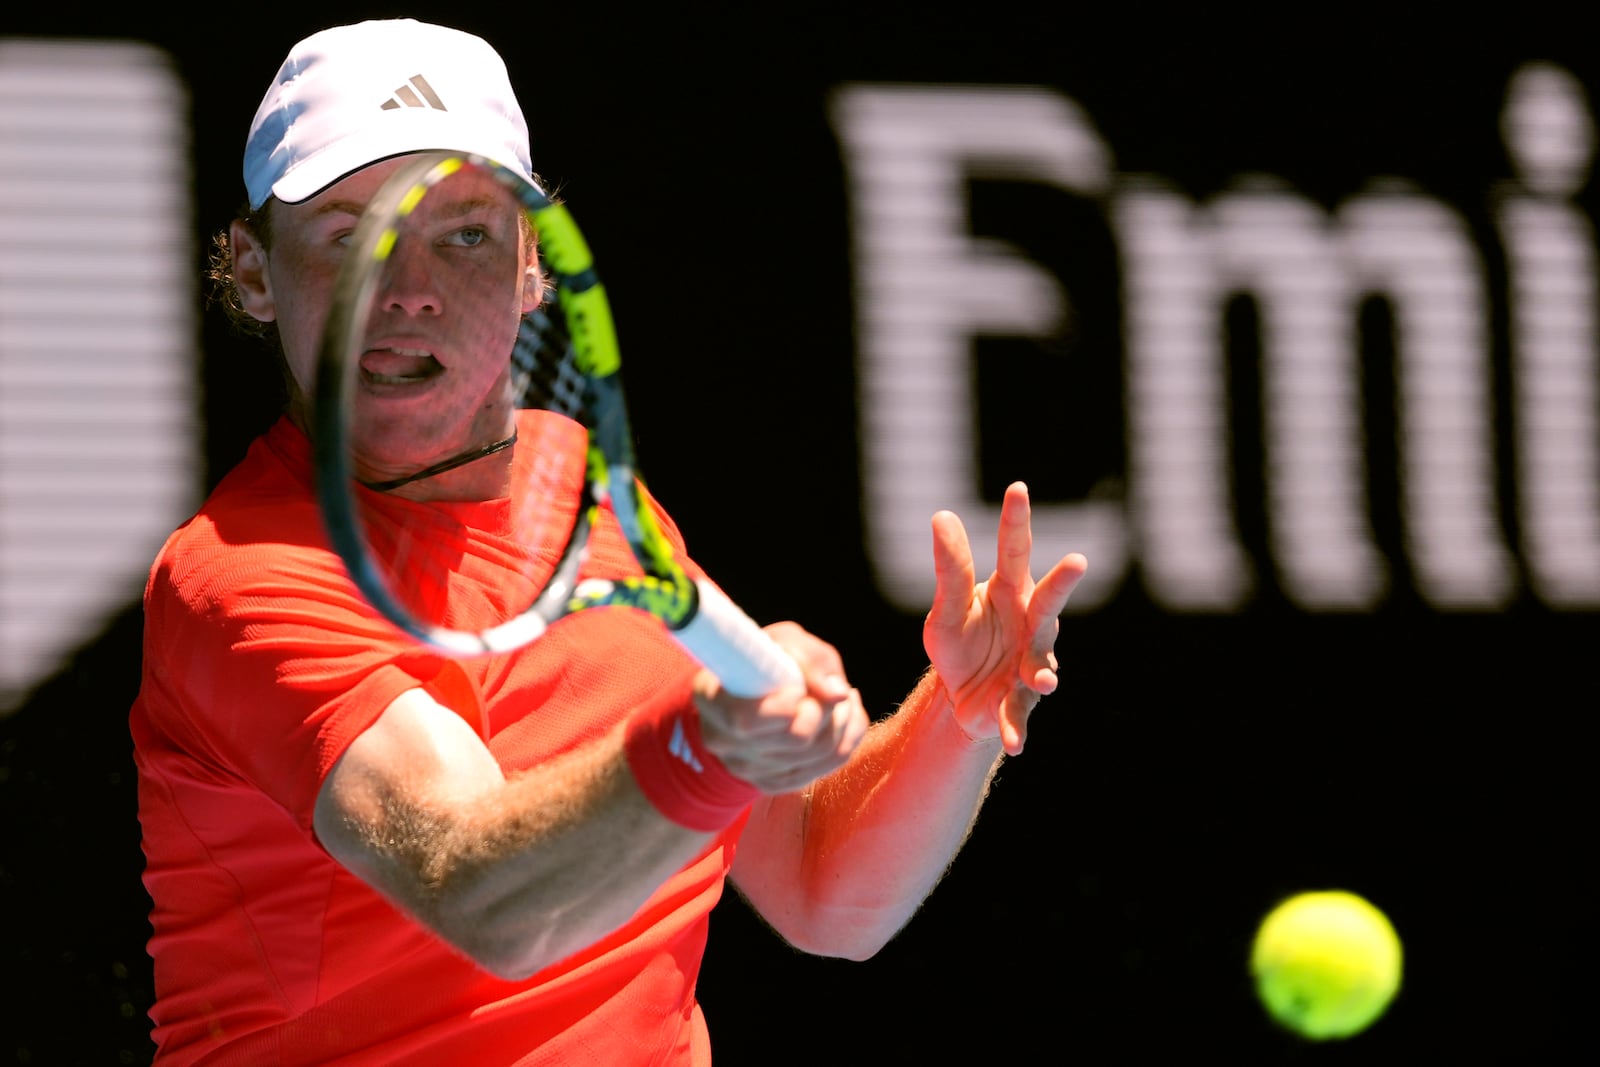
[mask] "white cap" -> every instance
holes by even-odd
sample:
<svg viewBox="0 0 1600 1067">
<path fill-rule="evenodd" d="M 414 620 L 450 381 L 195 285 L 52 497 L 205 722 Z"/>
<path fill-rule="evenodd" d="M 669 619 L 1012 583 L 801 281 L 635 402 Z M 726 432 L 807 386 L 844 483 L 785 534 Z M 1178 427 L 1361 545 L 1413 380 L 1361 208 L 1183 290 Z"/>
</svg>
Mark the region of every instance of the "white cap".
<svg viewBox="0 0 1600 1067">
<path fill-rule="evenodd" d="M 287 203 L 303 202 L 351 173 L 377 161 L 411 152 L 434 150 L 469 152 L 487 157 L 533 180 L 527 125 L 512 88 L 504 61 L 482 37 L 409 19 L 371 21 L 325 30 L 304 39 L 291 50 L 256 113 L 245 150 L 243 172 L 251 209 L 259 209 L 270 194 Z"/>
</svg>

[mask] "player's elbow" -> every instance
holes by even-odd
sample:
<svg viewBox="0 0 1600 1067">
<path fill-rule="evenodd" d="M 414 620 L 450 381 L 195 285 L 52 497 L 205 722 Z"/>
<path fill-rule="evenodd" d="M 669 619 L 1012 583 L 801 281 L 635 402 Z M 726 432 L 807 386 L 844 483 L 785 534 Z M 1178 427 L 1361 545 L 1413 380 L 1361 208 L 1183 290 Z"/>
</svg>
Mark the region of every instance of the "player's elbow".
<svg viewBox="0 0 1600 1067">
<path fill-rule="evenodd" d="M 864 962 L 870 960 L 888 944 L 889 938 L 857 938 L 846 941 L 833 940 L 826 944 L 819 944 L 815 948 L 803 950 L 813 955 L 856 962 Z"/>
<path fill-rule="evenodd" d="M 859 961 L 871 959 L 899 934 L 920 905 L 920 896 L 906 896 L 877 879 L 866 880 L 829 877 L 750 878 L 747 869 L 745 881 L 736 883 L 742 895 L 773 931 L 795 950 L 818 956 Z"/>
<path fill-rule="evenodd" d="M 425 922 L 435 934 L 478 967 L 502 981 L 521 981 L 552 965 L 580 947 L 570 942 L 571 931 L 558 929 L 555 925 L 530 922 L 526 918 L 496 917 L 493 912 L 480 909 L 444 909 L 434 909 Z"/>
<path fill-rule="evenodd" d="M 463 945 L 452 940 L 452 946 L 480 969 L 500 980 L 510 982 L 522 981 L 541 971 L 545 965 L 524 952 L 515 950 L 508 946 Z"/>
<path fill-rule="evenodd" d="M 524 886 L 513 892 L 488 892 L 482 884 L 460 886 L 435 898 L 426 923 L 442 938 L 484 970 L 503 980 L 523 980 L 590 946 L 617 931 L 643 902 L 643 898 L 620 897 L 604 902 L 588 901 L 584 907 L 555 904 L 534 886 Z"/>
<path fill-rule="evenodd" d="M 791 947 L 812 955 L 863 962 L 877 955 L 900 931 L 904 925 L 903 917 L 870 908 L 855 909 L 830 908 L 820 909 L 802 921 L 791 921 L 782 925 L 774 924 L 778 932 Z"/>
</svg>

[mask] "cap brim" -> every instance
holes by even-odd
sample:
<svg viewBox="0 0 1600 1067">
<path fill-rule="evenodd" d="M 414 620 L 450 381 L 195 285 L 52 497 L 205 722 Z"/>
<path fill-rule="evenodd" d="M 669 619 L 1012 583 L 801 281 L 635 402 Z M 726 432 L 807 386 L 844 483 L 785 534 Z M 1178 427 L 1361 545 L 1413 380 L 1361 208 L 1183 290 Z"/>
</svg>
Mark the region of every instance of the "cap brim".
<svg viewBox="0 0 1600 1067">
<path fill-rule="evenodd" d="M 517 149 L 505 140 L 503 124 L 496 129 L 477 129 L 454 114 L 416 107 L 399 116 L 390 116 L 382 123 L 370 125 L 331 144 L 313 156 L 300 161 L 272 186 L 272 194 L 282 202 L 294 204 L 310 200 L 342 179 L 370 165 L 396 156 L 425 151 L 453 151 L 483 156 L 522 175 L 531 182 L 533 177 Z"/>
</svg>

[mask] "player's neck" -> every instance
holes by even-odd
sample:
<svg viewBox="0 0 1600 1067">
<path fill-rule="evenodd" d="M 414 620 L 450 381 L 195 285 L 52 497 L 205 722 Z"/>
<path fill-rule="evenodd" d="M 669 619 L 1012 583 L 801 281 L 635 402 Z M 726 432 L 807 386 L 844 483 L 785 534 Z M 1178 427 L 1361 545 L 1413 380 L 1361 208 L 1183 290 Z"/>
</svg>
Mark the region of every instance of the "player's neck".
<svg viewBox="0 0 1600 1067">
<path fill-rule="evenodd" d="M 514 433 L 465 451 L 438 465 L 383 484 L 370 486 L 398 497 L 420 502 L 466 502 L 499 499 L 509 495 L 513 453 L 516 438 Z"/>
</svg>

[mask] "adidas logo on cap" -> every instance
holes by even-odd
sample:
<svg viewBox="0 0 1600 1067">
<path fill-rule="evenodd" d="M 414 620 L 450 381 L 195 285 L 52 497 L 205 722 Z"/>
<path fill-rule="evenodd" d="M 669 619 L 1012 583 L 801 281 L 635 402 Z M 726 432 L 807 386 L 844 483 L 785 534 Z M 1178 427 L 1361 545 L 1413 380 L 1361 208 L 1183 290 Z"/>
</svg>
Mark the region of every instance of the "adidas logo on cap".
<svg viewBox="0 0 1600 1067">
<path fill-rule="evenodd" d="M 423 76 L 419 73 L 395 90 L 394 95 L 382 103 L 381 108 L 385 110 L 391 110 L 403 107 L 429 107 L 443 111 L 448 110 Z"/>
</svg>

